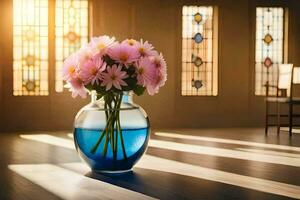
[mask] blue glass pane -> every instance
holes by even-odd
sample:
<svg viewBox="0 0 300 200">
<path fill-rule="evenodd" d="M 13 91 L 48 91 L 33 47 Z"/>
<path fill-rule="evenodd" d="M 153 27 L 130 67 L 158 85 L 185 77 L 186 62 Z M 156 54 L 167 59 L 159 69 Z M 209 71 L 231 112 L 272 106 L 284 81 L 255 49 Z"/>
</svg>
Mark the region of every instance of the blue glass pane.
<svg viewBox="0 0 300 200">
<path fill-rule="evenodd" d="M 202 37 L 201 33 L 196 33 L 194 37 L 193 38 L 196 43 L 201 43 L 203 40 L 203 35 Z"/>
</svg>

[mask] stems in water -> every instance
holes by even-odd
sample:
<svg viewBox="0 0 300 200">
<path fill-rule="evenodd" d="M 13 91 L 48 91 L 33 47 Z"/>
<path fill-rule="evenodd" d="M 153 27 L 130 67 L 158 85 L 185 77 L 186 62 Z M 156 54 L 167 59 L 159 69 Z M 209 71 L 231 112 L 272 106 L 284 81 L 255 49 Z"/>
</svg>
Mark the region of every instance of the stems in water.
<svg viewBox="0 0 300 200">
<path fill-rule="evenodd" d="M 126 160 L 127 158 L 124 141 L 121 125 L 120 120 L 120 110 L 123 94 L 121 93 L 108 93 L 108 94 L 104 96 L 104 106 L 106 118 L 106 125 L 99 138 L 96 143 L 90 151 L 93 155 L 95 153 L 103 139 L 105 135 L 105 138 L 104 145 L 102 154 L 104 158 L 107 154 L 108 146 L 109 142 L 113 153 L 113 159 L 116 160 L 117 158 L 118 141 L 118 137 L 120 137 L 120 140 L 124 159 Z"/>
</svg>

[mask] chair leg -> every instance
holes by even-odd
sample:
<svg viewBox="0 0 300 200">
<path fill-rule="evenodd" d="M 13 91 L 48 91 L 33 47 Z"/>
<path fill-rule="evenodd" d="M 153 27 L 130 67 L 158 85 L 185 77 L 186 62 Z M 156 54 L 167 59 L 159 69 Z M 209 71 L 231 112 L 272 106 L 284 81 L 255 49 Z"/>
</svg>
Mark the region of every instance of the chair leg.
<svg viewBox="0 0 300 200">
<path fill-rule="evenodd" d="M 269 113 L 268 112 L 268 103 L 266 100 L 266 113 L 265 117 L 266 115 L 265 122 L 265 135 L 269 134 L 268 133 L 268 119 L 269 121 L 268 117 Z"/>
<path fill-rule="evenodd" d="M 292 135 L 293 121 L 293 105 L 291 102 L 289 105 L 289 134 L 290 138 Z"/>
<path fill-rule="evenodd" d="M 277 102 L 277 135 L 281 134 L 280 133 L 280 102 Z"/>
</svg>

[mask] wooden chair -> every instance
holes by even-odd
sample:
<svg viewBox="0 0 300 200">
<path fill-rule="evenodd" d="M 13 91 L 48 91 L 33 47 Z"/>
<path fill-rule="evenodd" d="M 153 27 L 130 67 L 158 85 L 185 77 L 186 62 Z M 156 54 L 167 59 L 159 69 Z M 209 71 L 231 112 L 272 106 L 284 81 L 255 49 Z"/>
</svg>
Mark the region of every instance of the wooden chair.
<svg viewBox="0 0 300 200">
<path fill-rule="evenodd" d="M 300 83 L 300 72 L 299 67 L 295 67 L 291 64 L 281 64 L 279 67 L 279 73 L 277 82 L 277 86 L 270 85 L 268 80 L 266 86 L 266 115 L 265 134 L 268 135 L 268 128 L 271 126 L 277 126 L 277 134 L 280 134 L 280 126 L 289 126 L 289 135 L 292 136 L 292 130 L 294 125 L 294 119 L 300 117 L 300 115 L 294 113 L 294 105 L 300 105 L 300 98 L 294 97 L 294 86 Z M 269 113 L 269 107 L 271 103 L 276 104 L 276 114 Z M 281 105 L 283 104 L 288 105 L 288 114 L 281 114 Z M 276 95 L 274 96 L 269 95 L 270 88 L 276 88 Z M 281 118 L 285 118 L 283 117 L 288 118 L 288 124 L 281 124 Z M 274 124 L 270 123 L 269 120 L 270 117 L 276 117 L 276 123 Z"/>
</svg>

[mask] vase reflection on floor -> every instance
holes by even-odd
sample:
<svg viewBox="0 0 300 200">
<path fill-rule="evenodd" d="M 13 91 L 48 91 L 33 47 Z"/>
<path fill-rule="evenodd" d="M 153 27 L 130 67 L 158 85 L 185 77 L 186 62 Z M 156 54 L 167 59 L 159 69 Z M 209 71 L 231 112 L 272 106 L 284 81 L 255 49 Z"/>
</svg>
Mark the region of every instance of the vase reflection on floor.
<svg viewBox="0 0 300 200">
<path fill-rule="evenodd" d="M 120 117 L 121 133 L 116 131 L 114 133 L 106 134 L 101 138 L 103 131 L 107 123 L 107 117 L 105 113 L 104 102 L 101 100 L 96 100 L 92 96 L 92 102 L 80 110 L 76 117 L 75 121 L 74 138 L 76 149 L 79 155 L 90 167 L 94 172 L 108 172 L 113 173 L 131 170 L 134 165 L 145 152 L 148 144 L 149 136 L 149 123 L 147 115 L 141 107 L 132 102 L 132 97 L 129 93 L 124 93 L 120 109 Z M 96 141 L 100 141 L 96 149 L 95 147 Z M 112 143 L 114 144 L 115 148 L 112 148 Z"/>
</svg>

